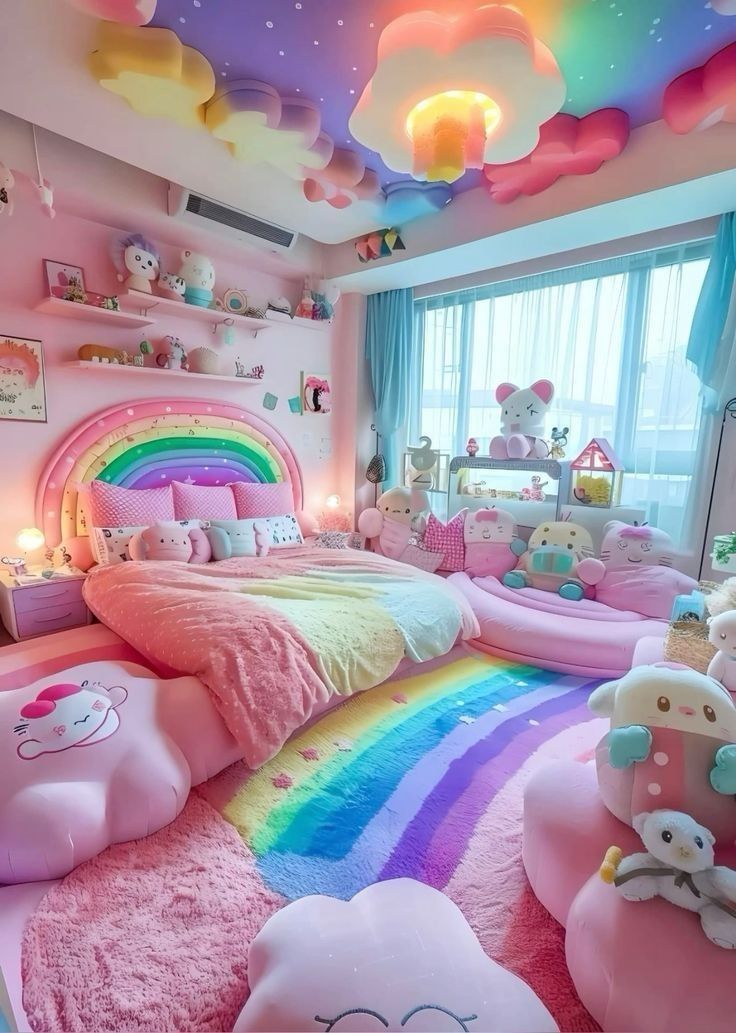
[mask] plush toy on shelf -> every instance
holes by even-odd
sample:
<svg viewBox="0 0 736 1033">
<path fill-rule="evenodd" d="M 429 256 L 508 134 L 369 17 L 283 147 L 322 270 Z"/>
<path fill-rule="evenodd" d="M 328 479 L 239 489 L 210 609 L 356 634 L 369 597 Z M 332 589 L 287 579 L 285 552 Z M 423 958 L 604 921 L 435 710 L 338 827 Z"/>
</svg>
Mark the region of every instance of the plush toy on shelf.
<svg viewBox="0 0 736 1033">
<path fill-rule="evenodd" d="M 712 617 L 708 620 L 709 630 L 709 641 L 718 651 L 710 662 L 707 672 L 709 676 L 716 679 L 730 692 L 736 694 L 736 610 L 729 610 Z"/>
<path fill-rule="evenodd" d="M 113 364 L 128 365 L 131 361 L 130 355 L 124 350 L 91 343 L 80 346 L 78 350 L 78 359 L 85 361 L 98 361 Z"/>
<path fill-rule="evenodd" d="M 171 300 L 184 302 L 184 298 L 186 286 L 184 279 L 180 276 L 176 274 L 166 272 L 160 274 L 157 285 L 158 294 L 163 297 Z"/>
<path fill-rule="evenodd" d="M 521 492 L 522 497 L 524 501 L 544 502 L 546 497 L 543 489 L 547 485 L 548 481 L 542 482 L 540 475 L 532 475 L 530 486 L 523 488 Z"/>
<path fill-rule="evenodd" d="M 637 667 L 618 679 L 599 686 L 591 695 L 587 705 L 596 716 L 610 718 L 610 729 L 596 747 L 597 786 L 603 803 L 616 818 L 631 826 L 637 814 L 661 807 L 686 811 L 712 831 L 720 845 L 733 845 L 736 822 L 736 707 L 732 695 L 715 680 L 688 667 L 670 662 L 664 662 Z"/>
<path fill-rule="evenodd" d="M 502 434 L 493 438 L 490 444 L 490 456 L 495 459 L 546 458 L 550 452 L 543 438 L 545 418 L 554 394 L 554 386 L 549 380 L 538 380 L 528 388 L 522 389 L 511 383 L 501 383 L 496 390 L 495 397 L 502 407 L 501 420 Z"/>
<path fill-rule="evenodd" d="M 214 296 L 215 272 L 211 260 L 206 256 L 187 249 L 181 252 L 181 264 L 178 275 L 185 283 L 185 301 L 189 304 L 206 308 L 212 304 Z"/>
<path fill-rule="evenodd" d="M 0 217 L 4 214 L 13 215 L 14 204 L 11 192 L 15 184 L 14 176 L 11 170 L 0 161 Z"/>
<path fill-rule="evenodd" d="M 112 252 L 112 259 L 117 271 L 118 281 L 124 284 L 128 290 L 134 290 L 148 294 L 152 293 L 151 283 L 158 278 L 160 267 L 160 257 L 155 245 L 139 234 L 132 234 L 115 240 Z"/>
<path fill-rule="evenodd" d="M 629 610 L 647 616 L 664 620 L 669 618 L 675 597 L 680 594 L 689 594 L 699 586 L 696 581 L 673 567 L 677 551 L 669 535 L 660 529 L 649 526 L 631 526 L 619 521 L 610 521 L 605 525 L 600 559 L 588 558 L 578 568 L 577 576 L 586 585 L 594 588 L 597 600 L 617 610 Z"/>
<path fill-rule="evenodd" d="M 593 541 L 587 529 L 571 522 L 560 521 L 544 523 L 535 529 L 528 541 L 528 551 L 521 556 L 518 568 L 504 575 L 503 582 L 508 588 L 518 589 L 529 587 L 555 592 L 567 600 L 578 601 L 584 597 L 585 590 L 580 581 L 578 572 L 581 561 L 593 555 Z"/>
<path fill-rule="evenodd" d="M 660 897 L 677 906 L 699 915 L 703 932 L 715 945 L 727 949 L 736 949 L 736 870 L 714 864 L 714 835 L 687 814 L 674 810 L 661 809 L 639 814 L 632 821 L 647 851 L 622 857 L 618 848 L 610 848 L 601 868 L 601 877 L 615 887 L 626 900 L 640 902 Z"/>
<path fill-rule="evenodd" d="M 186 351 L 180 339 L 171 335 L 167 335 L 164 339 L 164 344 L 166 348 L 165 352 L 159 353 L 156 357 L 156 362 L 157 366 L 171 370 L 189 370 Z"/>
<path fill-rule="evenodd" d="M 464 530 L 465 555 L 463 568 L 470 577 L 479 577 L 492 576 L 500 580 L 516 566 L 519 555 L 523 553 L 526 547 L 518 538 L 513 516 L 505 510 L 492 508 L 468 512 L 465 517 Z"/>
<path fill-rule="evenodd" d="M 415 532 L 424 530 L 429 503 L 427 493 L 421 490 L 404 487 L 395 487 L 384 493 L 379 498 L 375 508 L 366 509 L 360 515 L 358 522 L 359 532 L 368 538 L 377 540 L 377 551 L 390 558 L 399 559 L 409 544 L 410 539 Z"/>
<path fill-rule="evenodd" d="M 175 522 L 159 522 L 132 536 L 128 548 L 132 559 L 138 561 L 154 561 L 165 560 L 196 564 L 207 563 L 212 555 L 209 539 L 203 530 L 199 527 L 188 528 Z"/>
</svg>

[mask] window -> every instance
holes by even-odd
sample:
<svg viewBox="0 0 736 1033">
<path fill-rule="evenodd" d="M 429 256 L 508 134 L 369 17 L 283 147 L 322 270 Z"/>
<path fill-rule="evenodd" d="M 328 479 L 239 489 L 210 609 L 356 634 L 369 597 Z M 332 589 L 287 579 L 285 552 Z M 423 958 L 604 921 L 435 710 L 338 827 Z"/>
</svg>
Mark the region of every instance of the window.
<svg viewBox="0 0 736 1033">
<path fill-rule="evenodd" d="M 487 452 L 490 438 L 498 433 L 500 409 L 495 400 L 495 386 L 506 380 L 525 387 L 539 377 L 552 380 L 557 388 L 547 426 L 570 427 L 567 456 L 572 459 L 593 435 L 608 438 L 626 466 L 622 504 L 644 508 L 649 518 L 678 538 L 695 461 L 700 421 L 700 383 L 685 361 L 689 330 L 707 266 L 711 242 L 698 243 L 421 300 L 415 302 L 416 364 L 409 427 L 411 441 L 426 433 L 435 446 L 454 455 L 463 453 L 469 435 L 477 438 L 481 452 Z"/>
</svg>

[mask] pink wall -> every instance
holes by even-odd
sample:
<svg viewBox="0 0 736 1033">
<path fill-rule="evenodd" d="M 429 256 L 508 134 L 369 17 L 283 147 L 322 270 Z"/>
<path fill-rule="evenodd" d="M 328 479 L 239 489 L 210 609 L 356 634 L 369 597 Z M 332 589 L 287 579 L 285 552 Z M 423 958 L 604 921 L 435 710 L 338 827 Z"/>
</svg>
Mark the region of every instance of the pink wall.
<svg viewBox="0 0 736 1033">
<path fill-rule="evenodd" d="M 344 437 L 339 454 L 345 476 L 340 475 L 334 441 L 336 425 L 348 411 L 336 391 L 335 412 L 327 417 L 290 414 L 287 399 L 300 394 L 300 370 L 331 374 L 335 357 L 345 360 L 357 342 L 356 326 L 348 305 L 337 326 L 316 330 L 277 325 L 255 338 L 237 329 L 234 347 L 213 336 L 208 325 L 175 318 L 144 329 L 121 329 L 36 313 L 33 308 L 45 294 L 42 272 L 42 257 L 78 264 L 85 269 L 87 288 L 105 293 L 121 291 L 107 253 L 115 229 L 60 211 L 52 222 L 42 214 L 27 191 L 18 191 L 15 216 L 3 220 L 0 255 L 0 333 L 43 340 L 45 358 L 48 424 L 0 421 L 0 472 L 2 476 L 2 504 L 0 508 L 0 553 L 15 551 L 14 538 L 18 528 L 34 524 L 34 493 L 40 470 L 59 442 L 79 421 L 100 409 L 132 399 L 165 395 L 224 399 L 245 406 L 275 425 L 290 442 L 303 468 L 306 508 L 318 513 L 326 495 L 337 490 L 351 503 L 354 463 Z M 168 333 L 179 336 L 188 350 L 201 345 L 213 347 L 232 364 L 236 355 L 248 366 L 261 362 L 265 368 L 265 380 L 259 384 L 209 382 L 204 378 L 167 378 L 165 373 L 142 374 L 139 379 L 105 370 L 80 370 L 64 366 L 84 343 L 94 342 L 136 350 L 142 336 L 154 341 Z M 218 244 L 214 237 L 209 252 L 217 272 L 216 293 L 232 286 L 248 289 L 257 300 L 280 293 L 298 301 L 301 282 L 259 272 L 257 252 L 245 252 L 247 262 L 218 257 Z M 178 248 L 162 246 L 164 265 L 178 269 Z M 278 396 L 277 408 L 270 413 L 261 406 L 265 390 Z M 127 222 L 126 231 L 139 230 L 135 221 Z"/>
</svg>

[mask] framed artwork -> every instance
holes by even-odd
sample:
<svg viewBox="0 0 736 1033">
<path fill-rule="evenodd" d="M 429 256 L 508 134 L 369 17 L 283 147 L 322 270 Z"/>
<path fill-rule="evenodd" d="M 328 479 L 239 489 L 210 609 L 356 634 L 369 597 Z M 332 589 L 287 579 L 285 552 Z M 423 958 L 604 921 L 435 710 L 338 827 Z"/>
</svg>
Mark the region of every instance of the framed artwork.
<svg viewBox="0 0 736 1033">
<path fill-rule="evenodd" d="M 329 375 L 312 373 L 305 371 L 301 371 L 301 396 L 302 414 L 328 414 L 331 410 L 331 388 Z"/>
<path fill-rule="evenodd" d="M 67 263 L 44 259 L 43 263 L 45 282 L 49 296 L 62 297 L 72 278 L 76 278 L 83 292 L 85 288 L 84 270 L 80 267 Z"/>
<path fill-rule="evenodd" d="M 47 422 L 45 380 L 42 341 L 0 335 L 0 419 L 40 422 Z"/>
</svg>

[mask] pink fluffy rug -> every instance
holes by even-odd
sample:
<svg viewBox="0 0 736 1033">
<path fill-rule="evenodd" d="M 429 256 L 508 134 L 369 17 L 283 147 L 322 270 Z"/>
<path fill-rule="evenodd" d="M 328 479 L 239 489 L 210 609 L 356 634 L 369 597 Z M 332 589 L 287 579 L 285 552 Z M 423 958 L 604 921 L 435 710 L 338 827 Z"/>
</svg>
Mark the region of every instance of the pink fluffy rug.
<svg viewBox="0 0 736 1033">
<path fill-rule="evenodd" d="M 145 840 L 114 846 L 75 871 L 46 895 L 27 928 L 23 946 L 24 1005 L 33 1030 L 97 1031 L 230 1030 L 247 995 L 246 964 L 248 944 L 269 916 L 285 903 L 282 897 L 265 889 L 238 834 L 201 798 L 193 794 L 177 821 Z"/>
</svg>

